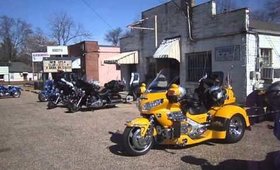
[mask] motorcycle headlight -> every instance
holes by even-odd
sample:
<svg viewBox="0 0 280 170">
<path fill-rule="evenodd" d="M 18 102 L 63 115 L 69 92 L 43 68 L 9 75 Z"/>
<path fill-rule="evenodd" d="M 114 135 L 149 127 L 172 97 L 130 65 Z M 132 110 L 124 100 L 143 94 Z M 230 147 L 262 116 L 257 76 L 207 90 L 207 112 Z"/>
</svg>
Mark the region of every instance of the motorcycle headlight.
<svg viewBox="0 0 280 170">
<path fill-rule="evenodd" d="M 145 104 L 144 103 L 143 110 L 149 110 L 163 103 L 163 99 L 157 99 L 159 100 L 155 100 L 151 102 L 149 102 Z"/>
</svg>

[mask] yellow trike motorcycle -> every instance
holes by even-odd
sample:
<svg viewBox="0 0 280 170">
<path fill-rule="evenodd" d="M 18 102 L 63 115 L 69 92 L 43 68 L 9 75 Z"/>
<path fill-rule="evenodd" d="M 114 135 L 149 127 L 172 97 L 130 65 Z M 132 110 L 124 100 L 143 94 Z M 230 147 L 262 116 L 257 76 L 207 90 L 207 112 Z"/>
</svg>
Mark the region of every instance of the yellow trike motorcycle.
<svg viewBox="0 0 280 170">
<path fill-rule="evenodd" d="M 221 139 L 231 143 L 237 142 L 242 139 L 246 127 L 250 127 L 249 119 L 245 110 L 235 104 L 236 100 L 231 86 L 222 86 L 221 83 L 215 83 L 215 80 L 211 80 L 211 76 L 206 76 L 201 79 L 199 86 L 195 91 L 195 96 L 186 95 L 186 90 L 178 85 L 176 85 L 176 80 L 168 81 L 163 73 L 165 72 L 160 72 L 155 79 L 149 86 L 144 93 L 142 93 L 138 101 L 138 106 L 141 117 L 136 118 L 127 123 L 123 134 L 125 151 L 130 155 L 137 156 L 147 154 L 154 144 L 167 144 L 185 146 L 199 143 L 207 140 L 216 139 Z M 146 87 L 142 85 L 142 90 Z"/>
</svg>

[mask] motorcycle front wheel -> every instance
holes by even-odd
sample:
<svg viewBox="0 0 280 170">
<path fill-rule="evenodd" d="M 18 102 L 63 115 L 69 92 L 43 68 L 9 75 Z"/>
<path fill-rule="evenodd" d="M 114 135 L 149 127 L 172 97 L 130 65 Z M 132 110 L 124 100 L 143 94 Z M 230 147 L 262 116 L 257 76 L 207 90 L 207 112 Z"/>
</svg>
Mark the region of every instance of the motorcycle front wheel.
<svg viewBox="0 0 280 170">
<path fill-rule="evenodd" d="M 81 107 L 76 105 L 77 104 L 68 104 L 68 106 L 67 106 L 70 113 L 74 113 L 80 110 Z"/>
<path fill-rule="evenodd" d="M 125 151 L 130 155 L 134 156 L 138 156 L 146 154 L 152 148 L 154 141 L 154 140 L 153 136 L 142 137 L 141 134 L 141 129 L 138 127 L 126 127 L 123 134 L 124 146 Z"/>
<path fill-rule="evenodd" d="M 47 98 L 45 94 L 41 93 L 39 93 L 38 98 L 40 102 L 46 102 L 47 100 Z"/>
<path fill-rule="evenodd" d="M 21 93 L 20 91 L 16 91 L 13 93 L 13 97 L 18 98 L 20 97 Z"/>
</svg>

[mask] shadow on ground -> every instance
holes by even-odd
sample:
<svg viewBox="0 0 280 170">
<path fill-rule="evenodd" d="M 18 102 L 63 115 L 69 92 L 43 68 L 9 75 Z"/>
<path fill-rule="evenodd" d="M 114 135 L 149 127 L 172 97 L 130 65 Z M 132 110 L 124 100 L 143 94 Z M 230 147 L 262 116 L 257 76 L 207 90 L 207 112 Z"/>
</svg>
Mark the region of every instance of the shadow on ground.
<svg viewBox="0 0 280 170">
<path fill-rule="evenodd" d="M 271 152 L 266 155 L 266 159 L 262 161 L 243 160 L 233 159 L 226 160 L 222 162 L 221 162 L 217 165 L 212 165 L 208 160 L 201 158 L 197 158 L 193 156 L 185 156 L 181 158 L 182 161 L 189 164 L 200 166 L 202 170 L 251 170 L 279 170 L 280 168 L 280 151 L 274 151 L 276 152 Z"/>
<path fill-rule="evenodd" d="M 110 139 L 115 145 L 110 146 L 109 148 L 110 152 L 116 155 L 123 156 L 131 156 L 127 154 L 126 155 L 125 150 L 123 144 L 123 133 L 118 130 L 115 132 L 109 132 L 111 135 Z M 203 143 L 192 145 L 181 147 L 183 146 L 173 145 L 165 145 L 155 144 L 152 149 L 153 150 L 160 150 L 170 154 L 176 154 L 176 152 L 174 152 L 174 150 L 192 148 L 190 147 L 195 147 L 195 146 L 204 144 L 205 145 L 214 146 L 215 144 L 211 142 L 203 142 Z"/>
<path fill-rule="evenodd" d="M 123 141 L 123 137 L 122 133 L 118 130 L 115 132 L 109 132 L 109 134 L 111 134 L 110 140 L 115 144 L 111 146 L 109 146 L 109 148 L 110 152 L 116 155 L 123 156 L 128 156 L 124 151 L 123 144 L 122 146 Z"/>
</svg>

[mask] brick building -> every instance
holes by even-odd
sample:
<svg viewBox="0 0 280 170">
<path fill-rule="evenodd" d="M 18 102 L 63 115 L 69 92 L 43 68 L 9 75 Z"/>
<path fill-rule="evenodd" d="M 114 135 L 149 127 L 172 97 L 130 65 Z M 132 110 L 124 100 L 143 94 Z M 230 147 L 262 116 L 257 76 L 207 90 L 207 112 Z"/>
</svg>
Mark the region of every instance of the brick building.
<svg viewBox="0 0 280 170">
<path fill-rule="evenodd" d="M 99 81 L 101 85 L 111 80 L 120 80 L 121 78 L 120 71 L 116 65 L 112 65 L 104 64 L 104 60 L 120 53 L 120 51 L 119 47 L 109 46 L 99 45 L 97 41 L 82 41 L 82 42 L 72 45 L 68 46 L 69 56 L 75 57 L 79 57 L 81 60 L 81 68 L 80 73 L 81 75 L 85 75 L 87 80 L 95 80 Z"/>
</svg>

